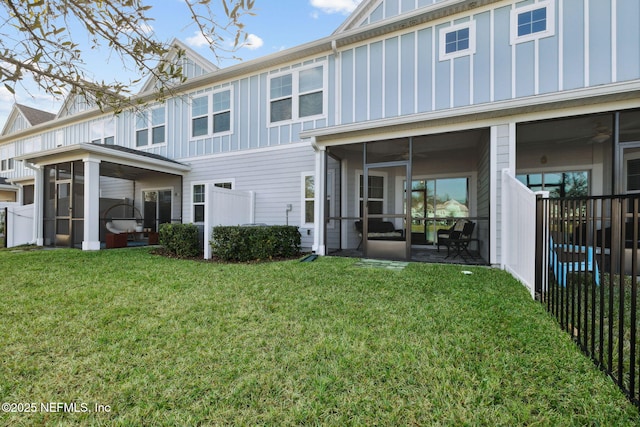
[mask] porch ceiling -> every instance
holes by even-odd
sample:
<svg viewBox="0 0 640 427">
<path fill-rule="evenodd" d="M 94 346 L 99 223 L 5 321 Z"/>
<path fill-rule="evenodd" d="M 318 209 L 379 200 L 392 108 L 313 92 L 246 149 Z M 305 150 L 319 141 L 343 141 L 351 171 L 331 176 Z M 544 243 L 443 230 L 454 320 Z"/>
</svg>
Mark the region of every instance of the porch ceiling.
<svg viewBox="0 0 640 427">
<path fill-rule="evenodd" d="M 56 148 L 44 151 L 17 156 L 17 160 L 35 165 L 42 166 L 69 161 L 89 159 L 100 161 L 102 165 L 101 170 L 102 175 L 129 179 L 134 178 L 150 171 L 167 173 L 177 175 L 184 175 L 192 168 L 181 163 L 153 154 L 146 153 L 122 147 L 85 143 Z"/>
<path fill-rule="evenodd" d="M 615 115 L 611 113 L 605 113 L 566 118 L 518 124 L 516 141 L 520 144 L 534 144 L 538 143 L 555 144 L 600 144 L 610 142 L 613 134 Z M 620 127 L 619 131 L 621 140 L 636 140 L 640 132 L 640 113 L 625 114 L 625 119 L 620 121 Z"/>
<path fill-rule="evenodd" d="M 413 137 L 413 152 L 414 158 L 419 158 L 430 153 L 452 151 L 458 151 L 477 147 L 487 129 L 475 129 L 467 131 L 453 132 L 431 135 L 423 135 Z M 330 147 L 333 153 L 349 153 L 362 156 L 362 144 L 348 144 Z M 373 147 L 377 155 L 385 156 L 386 155 L 390 156 L 397 155 L 401 147 L 395 148 L 393 144 L 378 144 Z"/>
</svg>

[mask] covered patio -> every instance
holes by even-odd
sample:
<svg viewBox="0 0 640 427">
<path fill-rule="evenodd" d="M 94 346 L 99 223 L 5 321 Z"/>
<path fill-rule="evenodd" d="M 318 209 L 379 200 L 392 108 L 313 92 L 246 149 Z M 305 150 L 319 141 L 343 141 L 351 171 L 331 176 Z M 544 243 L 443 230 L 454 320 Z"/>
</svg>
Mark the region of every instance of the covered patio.
<svg viewBox="0 0 640 427">
<path fill-rule="evenodd" d="M 36 243 L 41 246 L 55 246 L 80 248 L 84 250 L 98 250 L 106 246 L 107 238 L 114 230 L 107 230 L 107 223 L 115 219 L 135 221 L 134 229 L 127 229 L 124 233 L 141 229 L 140 238 L 144 233 L 157 232 L 161 223 L 182 221 L 182 176 L 189 171 L 190 167 L 154 154 L 112 145 L 81 143 L 17 157 L 35 172 L 34 234 Z"/>
<path fill-rule="evenodd" d="M 325 219 L 323 241 L 326 254 L 430 262 L 489 264 L 490 231 L 489 208 L 489 166 L 490 128 L 480 128 L 471 130 L 385 139 L 370 139 L 355 143 L 339 143 L 338 139 L 317 142 L 322 160 L 318 176 L 322 177 L 316 188 L 325 190 L 317 209 Z M 451 228 L 461 218 L 474 224 L 468 247 L 462 254 L 447 256 L 448 247 L 437 248 L 440 232 Z"/>
</svg>

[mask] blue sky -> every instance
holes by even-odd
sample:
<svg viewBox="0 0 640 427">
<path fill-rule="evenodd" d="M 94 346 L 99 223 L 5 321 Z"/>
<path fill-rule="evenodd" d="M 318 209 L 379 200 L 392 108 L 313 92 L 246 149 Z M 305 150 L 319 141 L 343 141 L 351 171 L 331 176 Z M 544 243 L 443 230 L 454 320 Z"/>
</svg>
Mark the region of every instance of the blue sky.
<svg viewBox="0 0 640 427">
<path fill-rule="evenodd" d="M 239 49 L 233 54 L 246 61 L 309 42 L 328 36 L 345 20 L 361 0 L 256 0 L 254 10 L 255 16 L 246 16 L 243 20 L 246 32 L 250 35 L 251 45 Z M 147 4 L 153 6 L 149 14 L 156 20 L 152 23 L 152 28 L 158 39 L 166 41 L 177 38 L 184 42 L 206 58 L 215 63 L 215 59 L 208 47 L 198 43 L 197 29 L 188 16 L 188 11 L 182 0 L 148 0 Z M 54 100 L 50 96 L 40 93 L 27 84 L 25 89 L 17 88 L 15 98 L 4 89 L 0 90 L 0 128 L 3 126 L 13 103 L 17 102 L 37 108 L 56 113 L 61 105 L 62 100 Z M 84 56 L 88 77 L 97 81 L 103 80 L 110 81 L 116 77 L 127 81 L 136 77 L 133 73 L 123 72 L 123 67 L 116 56 L 110 57 L 106 51 L 97 51 Z M 240 63 L 236 60 L 226 59 L 216 64 L 222 68 Z M 221 11 L 220 0 L 211 0 L 212 8 Z"/>
</svg>

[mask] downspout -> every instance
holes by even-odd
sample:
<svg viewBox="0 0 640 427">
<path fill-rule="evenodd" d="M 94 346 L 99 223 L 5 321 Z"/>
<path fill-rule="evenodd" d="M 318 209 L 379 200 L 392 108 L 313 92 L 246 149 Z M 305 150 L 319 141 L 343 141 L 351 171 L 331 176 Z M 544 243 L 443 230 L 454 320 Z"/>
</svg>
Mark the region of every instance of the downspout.
<svg viewBox="0 0 640 427">
<path fill-rule="evenodd" d="M 335 60 L 335 76 L 334 74 L 335 86 L 334 90 L 335 92 L 335 99 L 337 100 L 341 99 L 341 88 L 342 88 L 340 76 L 341 64 L 340 57 L 340 53 L 337 48 L 337 42 L 334 38 L 331 43 L 331 47 Z M 336 125 L 341 124 L 341 115 L 342 113 L 341 108 L 342 102 L 336 102 L 334 116 L 334 124 Z"/>
<path fill-rule="evenodd" d="M 315 174 L 314 217 L 314 240 L 312 248 L 313 252 L 319 255 L 325 255 L 325 211 L 326 189 L 325 185 L 326 167 L 326 152 L 325 147 L 319 146 L 316 141 L 315 137 L 311 137 L 311 142 L 315 155 Z"/>
</svg>

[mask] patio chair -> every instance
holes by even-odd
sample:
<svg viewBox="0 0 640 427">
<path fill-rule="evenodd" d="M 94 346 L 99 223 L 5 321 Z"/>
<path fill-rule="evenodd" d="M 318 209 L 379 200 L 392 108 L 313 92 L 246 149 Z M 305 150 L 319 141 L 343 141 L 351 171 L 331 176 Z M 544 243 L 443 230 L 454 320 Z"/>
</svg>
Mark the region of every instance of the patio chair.
<svg viewBox="0 0 640 427">
<path fill-rule="evenodd" d="M 472 235 L 475 228 L 475 222 L 464 220 L 458 220 L 453 231 L 445 236 L 444 233 L 438 239 L 438 245 L 443 244 L 447 246 L 447 258 L 460 256 L 464 258 L 463 253 L 466 253 L 469 257 L 473 257 L 468 249 L 469 244 L 473 241 L 478 239 L 473 239 Z M 461 228 L 457 223 L 462 223 Z M 452 249 L 456 252 L 451 254 Z"/>
<path fill-rule="evenodd" d="M 446 229 L 441 229 L 437 230 L 437 251 L 440 252 L 440 246 L 443 245 L 447 246 L 447 242 L 450 237 L 457 235 L 463 231 L 464 226 L 467 221 L 466 219 L 458 219 L 450 228 Z"/>
<path fill-rule="evenodd" d="M 598 266 L 593 248 L 589 246 L 585 246 L 568 244 L 555 244 L 551 235 L 549 238 L 549 262 L 559 285 L 563 287 L 567 286 L 567 277 L 569 273 L 573 273 L 592 272 L 596 285 L 600 285 L 600 278 Z"/>
</svg>

